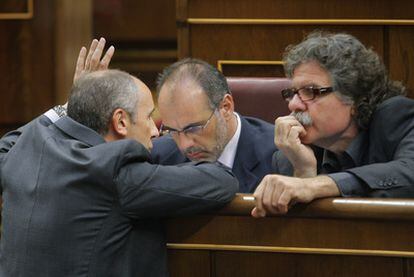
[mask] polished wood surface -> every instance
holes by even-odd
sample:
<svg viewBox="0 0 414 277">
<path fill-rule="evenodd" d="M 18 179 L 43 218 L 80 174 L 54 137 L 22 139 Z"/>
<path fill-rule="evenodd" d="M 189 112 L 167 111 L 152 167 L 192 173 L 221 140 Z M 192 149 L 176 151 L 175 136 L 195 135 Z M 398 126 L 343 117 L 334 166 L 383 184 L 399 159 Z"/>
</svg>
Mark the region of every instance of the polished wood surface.
<svg viewBox="0 0 414 277">
<path fill-rule="evenodd" d="M 116 49 L 115 54 L 111 63 L 111 68 L 118 68 L 126 71 L 138 77 L 154 91 L 156 79 L 158 75 L 164 68 L 177 60 L 177 31 L 175 21 L 175 5 L 174 1 L 168 0 L 120 0 L 116 1 L 110 0 L 95 0 L 93 12 L 93 31 L 96 37 L 103 36 L 107 38 L 110 44 L 114 45 Z"/>
<path fill-rule="evenodd" d="M 227 206 L 213 214 L 182 218 L 170 219 L 167 224 L 167 238 L 172 276 L 196 276 L 190 263 L 185 260 L 187 254 L 200 264 L 196 269 L 209 268 L 210 276 L 272 276 L 280 274 L 284 276 L 372 276 L 404 276 L 413 276 L 414 244 L 412 237 L 414 229 L 414 200 L 402 199 L 329 198 L 295 206 L 288 214 L 257 219 L 251 217 L 250 212 L 254 205 L 253 196 L 240 194 Z M 209 266 L 202 264 L 209 259 Z"/>
<path fill-rule="evenodd" d="M 8 13 L 12 15 L 16 13 L 34 13 L 29 17 L 11 19 L 0 16 L 0 72 L 2 79 L 0 83 L 0 130 L 1 134 L 29 121 L 57 103 L 62 103 L 66 99 L 73 74 L 76 59 L 81 42 L 90 41 L 90 32 L 83 32 L 83 25 L 87 19 L 85 8 L 91 0 L 81 1 L 53 1 L 49 0 L 39 1 L 18 1 L 8 0 L 0 2 L 0 13 Z"/>
<path fill-rule="evenodd" d="M 224 61 L 232 60 L 245 61 L 263 60 L 272 61 L 282 60 L 282 55 L 287 45 L 299 43 L 306 34 L 316 29 L 337 32 L 346 32 L 356 36 L 366 45 L 373 48 L 382 58 L 389 69 L 392 78 L 403 82 L 409 88 L 409 97 L 414 97 L 414 79 L 409 77 L 414 74 L 414 52 L 410 50 L 414 44 L 414 2 L 401 0 L 391 1 L 382 0 L 373 2 L 369 0 L 351 0 L 346 2 L 326 0 L 308 1 L 294 0 L 290 1 L 276 0 L 251 1 L 247 0 L 234 1 L 230 0 L 216 0 L 212 5 L 210 1 L 196 0 L 176 0 L 177 8 L 178 44 L 178 58 L 189 56 L 204 59 L 216 66 L 219 60 Z M 223 67 L 224 74 L 228 76 L 270 76 L 283 77 L 283 72 L 281 68 L 268 66 L 255 66 L 241 63 Z"/>
</svg>

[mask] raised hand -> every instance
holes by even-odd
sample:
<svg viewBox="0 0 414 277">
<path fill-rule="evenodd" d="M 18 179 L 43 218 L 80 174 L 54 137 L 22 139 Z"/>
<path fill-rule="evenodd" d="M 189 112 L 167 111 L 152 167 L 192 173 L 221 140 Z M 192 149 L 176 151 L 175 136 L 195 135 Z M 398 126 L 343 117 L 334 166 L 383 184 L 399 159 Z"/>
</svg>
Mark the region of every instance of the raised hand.
<svg viewBox="0 0 414 277">
<path fill-rule="evenodd" d="M 97 38 L 93 40 L 90 46 L 89 51 L 84 47 L 82 47 L 78 56 L 74 77 L 74 82 L 80 77 L 85 74 L 90 72 L 107 69 L 114 53 L 115 48 L 112 46 L 110 46 L 103 57 L 102 56 L 104 49 L 106 41 L 104 38 L 100 38 L 98 42 Z"/>
<path fill-rule="evenodd" d="M 293 116 L 284 116 L 276 119 L 275 124 L 275 134 L 274 141 L 276 146 L 286 157 L 291 163 L 294 168 L 294 173 L 296 177 L 313 177 L 317 175 L 317 162 L 313 150 L 309 146 L 302 143 L 300 137 L 306 134 L 306 131 L 302 124 Z"/>
</svg>

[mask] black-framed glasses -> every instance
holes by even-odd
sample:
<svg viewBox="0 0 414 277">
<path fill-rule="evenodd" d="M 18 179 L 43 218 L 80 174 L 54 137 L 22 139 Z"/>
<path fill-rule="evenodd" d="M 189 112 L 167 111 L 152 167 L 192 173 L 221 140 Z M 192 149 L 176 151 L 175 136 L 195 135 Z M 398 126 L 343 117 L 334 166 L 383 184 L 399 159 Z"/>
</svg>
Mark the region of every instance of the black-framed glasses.
<svg viewBox="0 0 414 277">
<path fill-rule="evenodd" d="M 208 125 L 217 109 L 217 108 L 213 110 L 213 111 L 207 120 L 203 123 L 197 123 L 191 124 L 181 130 L 178 130 L 161 124 L 159 132 L 163 135 L 168 134 L 172 135 L 173 136 L 178 136 L 181 132 L 185 135 L 198 135 L 202 133 L 202 132 Z"/>
<path fill-rule="evenodd" d="M 304 86 L 306 87 L 296 88 L 288 88 L 281 91 L 282 97 L 288 102 L 292 100 L 295 94 L 298 94 L 299 98 L 303 101 L 309 101 L 315 99 L 317 96 L 333 92 L 333 87 L 321 87 L 321 88 L 313 86 Z"/>
</svg>

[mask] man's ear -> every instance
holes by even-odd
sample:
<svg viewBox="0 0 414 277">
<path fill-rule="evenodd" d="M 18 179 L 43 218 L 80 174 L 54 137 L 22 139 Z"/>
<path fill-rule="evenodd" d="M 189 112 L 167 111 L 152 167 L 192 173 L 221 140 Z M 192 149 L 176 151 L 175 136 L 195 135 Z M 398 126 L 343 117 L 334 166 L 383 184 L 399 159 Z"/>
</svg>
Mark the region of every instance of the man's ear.
<svg viewBox="0 0 414 277">
<path fill-rule="evenodd" d="M 231 94 L 226 94 L 223 99 L 220 105 L 220 109 L 222 113 L 222 116 L 226 119 L 232 118 L 233 117 L 234 107 L 234 102 Z"/>
<path fill-rule="evenodd" d="M 119 137 L 120 138 L 124 138 L 128 135 L 128 131 L 130 124 L 130 119 L 128 114 L 125 110 L 118 108 L 113 112 L 111 120 L 111 126 L 110 126 L 115 136 Z"/>
</svg>

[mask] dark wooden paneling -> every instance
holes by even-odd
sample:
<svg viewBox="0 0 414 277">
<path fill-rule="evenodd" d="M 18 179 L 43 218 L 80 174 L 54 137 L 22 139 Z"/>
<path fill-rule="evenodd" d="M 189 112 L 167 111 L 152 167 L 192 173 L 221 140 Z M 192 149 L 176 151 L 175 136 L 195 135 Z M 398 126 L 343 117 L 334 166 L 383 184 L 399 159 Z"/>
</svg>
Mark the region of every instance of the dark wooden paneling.
<svg viewBox="0 0 414 277">
<path fill-rule="evenodd" d="M 302 18 L 309 19 L 332 18 L 373 18 L 382 19 L 386 18 L 403 19 L 414 18 L 411 1 L 401 0 L 390 1 L 388 0 L 379 0 L 375 1 L 365 0 L 349 0 L 345 2 L 341 1 L 321 0 L 297 0 L 293 1 L 279 0 L 262 0 L 258 1 L 244 0 L 215 0 L 213 5 L 211 1 L 199 0 L 188 0 L 188 17 L 247 18 Z"/>
<path fill-rule="evenodd" d="M 106 37 L 109 43 L 114 45 L 116 49 L 111 65 L 112 68 L 118 68 L 126 71 L 138 77 L 154 91 L 157 76 L 164 68 L 177 60 L 177 31 L 175 21 L 175 5 L 174 1 L 168 0 L 144 0 L 140 1 L 128 0 L 121 0 L 117 1 L 109 0 L 95 0 L 93 13 L 94 17 L 94 35 L 98 37 L 102 36 Z"/>
<path fill-rule="evenodd" d="M 403 277 L 407 276 L 408 277 L 414 277 L 414 259 L 406 259 L 406 267 L 405 272 L 406 270 L 406 275 Z"/>
<path fill-rule="evenodd" d="M 168 225 L 169 242 L 198 243 L 215 244 L 277 246 L 286 247 L 309 247 L 322 248 L 349 249 L 388 250 L 414 251 L 414 242 L 411 238 L 414 227 L 414 222 L 400 222 L 396 224 L 389 222 L 374 220 L 299 218 L 278 217 L 269 219 L 255 219 L 251 217 L 236 216 L 232 217 L 208 217 L 200 216 L 191 219 L 175 219 L 175 224 Z M 393 236 L 392 240 L 388 239 L 391 233 L 398 233 L 397 237 Z"/>
<path fill-rule="evenodd" d="M 197 250 L 191 251 L 171 250 L 171 248 L 168 252 L 168 261 L 170 272 L 171 277 L 193 276 L 202 277 L 207 277 L 211 276 L 210 265 L 211 259 L 209 251 Z"/>
<path fill-rule="evenodd" d="M 389 60 L 389 68 L 390 74 L 393 79 L 402 81 L 409 89 L 409 96 L 414 99 L 414 77 L 413 79 L 414 71 L 414 26 L 391 26 L 389 33 L 389 48 L 388 52 Z"/>
<path fill-rule="evenodd" d="M 243 63 L 243 61 L 239 61 L 241 62 L 237 64 L 226 64 L 222 65 L 222 71 L 225 76 L 230 77 L 285 77 L 284 71 L 282 65 L 255 65 Z"/>
<path fill-rule="evenodd" d="M 401 0 L 393 1 L 381 0 L 377 1 L 363 0 L 351 0 L 344 3 L 340 1 L 320 0 L 313 1 L 297 0 L 292 1 L 274 0 L 251 1 L 247 0 L 234 1 L 228 0 L 216 0 L 212 5 L 210 1 L 196 0 L 177 0 L 177 17 L 179 44 L 178 56 L 181 58 L 189 56 L 204 59 L 213 64 L 217 64 L 217 60 L 281 60 L 286 45 L 299 43 L 306 33 L 319 29 L 335 32 L 346 32 L 354 35 L 366 45 L 373 48 L 381 56 L 393 79 L 402 81 L 409 90 L 409 96 L 414 98 L 414 79 L 409 77 L 414 73 L 414 56 L 412 49 L 414 42 L 414 2 Z M 265 77 L 273 72 L 267 68 L 253 70 L 249 67 L 235 66 L 227 69 L 230 76 L 258 76 L 262 71 Z M 280 20 L 261 24 L 252 21 L 241 24 L 236 22 L 207 23 L 193 21 L 203 19 L 261 19 Z M 308 20 L 328 20 L 332 22 L 314 22 Z M 292 23 L 287 20 L 300 20 Z M 351 22 L 357 19 L 361 22 Z M 278 71 L 274 76 L 280 76 Z"/>
<path fill-rule="evenodd" d="M 326 255 L 281 254 L 273 253 L 240 252 L 227 251 L 229 252 L 219 251 L 215 253 L 216 276 L 236 276 L 241 277 L 264 276 L 282 276 L 333 277 L 350 277 L 382 276 L 393 277 L 403 276 L 402 258 L 395 258 L 373 257 Z"/>
<path fill-rule="evenodd" d="M 394 276 L 405 277 L 414 275 L 414 244 L 412 240 L 412 231 L 414 227 L 414 201 L 409 199 L 346 199 L 336 198 L 316 200 L 308 204 L 302 204 L 291 210 L 285 215 L 256 219 L 248 216 L 255 202 L 244 200 L 243 195 L 239 195 L 226 207 L 215 214 L 171 219 L 167 223 L 167 239 L 169 250 L 169 258 L 174 261 L 169 264 L 172 272 L 179 272 L 181 276 L 198 276 L 199 268 L 207 268 L 202 263 L 209 260 L 196 258 L 198 262 L 193 262 L 190 257 L 193 253 L 209 251 L 210 255 L 209 265 L 212 276 L 358 276 Z M 198 266 L 191 268 L 191 263 Z"/>
<path fill-rule="evenodd" d="M 94 0 L 94 33 L 99 36 L 104 36 L 113 41 L 139 41 L 143 42 L 148 41 L 176 41 L 175 11 L 175 5 L 174 1 L 168 0 L 122 0 L 118 1 L 108 0 Z"/>
<path fill-rule="evenodd" d="M 191 51 L 191 56 L 204 59 L 213 64 L 217 64 L 217 60 L 282 60 L 282 55 L 289 44 L 294 44 L 302 40 L 306 34 L 312 32 L 315 28 L 334 32 L 341 31 L 345 31 L 356 36 L 368 45 L 372 46 L 379 55 L 383 57 L 384 49 L 384 32 L 382 26 L 289 26 L 267 25 L 191 25 L 190 45 Z"/>
<path fill-rule="evenodd" d="M 23 13 L 27 12 L 28 8 L 28 0 L 2 0 L 0 6 L 0 13 Z"/>
<path fill-rule="evenodd" d="M 0 20 L 0 37 L 2 37 L 0 45 L 0 74 L 2 77 L 2 82 L 0 82 L 0 96 L 2 100 L 0 103 L 0 124 L 12 124 L 18 122 L 26 122 L 52 105 L 54 98 L 53 90 L 54 82 L 54 70 L 53 57 L 54 53 L 53 34 L 53 9 L 54 1 L 48 0 L 44 1 L 35 1 L 35 15 L 33 19 L 27 20 Z"/>
</svg>

